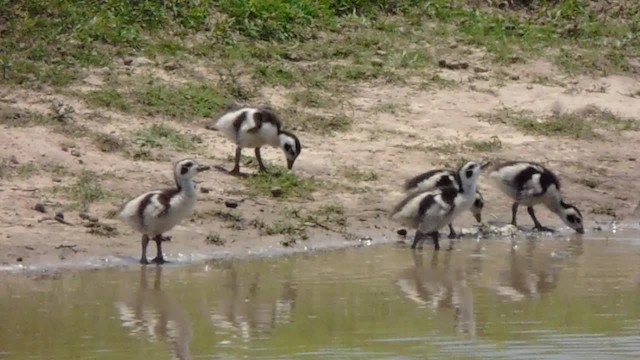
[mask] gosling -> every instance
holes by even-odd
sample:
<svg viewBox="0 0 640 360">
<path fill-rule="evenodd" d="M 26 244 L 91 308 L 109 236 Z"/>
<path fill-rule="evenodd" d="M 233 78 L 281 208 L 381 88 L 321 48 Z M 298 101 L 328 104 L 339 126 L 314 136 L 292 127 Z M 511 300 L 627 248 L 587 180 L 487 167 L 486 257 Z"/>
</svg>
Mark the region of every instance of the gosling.
<svg viewBox="0 0 640 360">
<path fill-rule="evenodd" d="M 487 166 L 488 162 L 478 163 L 470 160 L 460 168 L 460 189 L 452 186 L 423 191 L 418 191 L 408 194 L 394 209 L 389 217 L 408 227 L 417 229 L 411 248 L 415 249 L 423 239 L 421 235 L 423 233 L 432 236 L 435 251 L 440 250 L 439 239 L 439 229 L 450 223 L 463 212 L 469 210 L 476 199 L 477 181 L 483 168 Z M 452 241 L 450 241 L 450 251 L 452 248 Z"/>
<path fill-rule="evenodd" d="M 156 241 L 157 251 L 157 256 L 151 261 L 157 264 L 167 263 L 162 254 L 162 242 L 168 240 L 162 235 L 171 229 L 192 213 L 196 203 L 196 193 L 193 179 L 196 174 L 211 169 L 206 165 L 201 164 L 191 159 L 183 159 L 174 163 L 174 176 L 176 187 L 162 190 L 155 190 L 144 193 L 126 202 L 119 211 L 119 217 L 136 231 L 142 234 L 142 254 L 140 260 L 140 264 L 149 264 L 146 253 L 148 244 L 150 240 Z"/>
<path fill-rule="evenodd" d="M 534 223 L 534 230 L 543 231 L 555 231 L 541 225 L 536 216 L 533 207 L 538 204 L 543 204 L 551 211 L 560 217 L 565 224 L 580 234 L 584 234 L 584 228 L 582 215 L 578 208 L 564 201 L 561 191 L 561 186 L 558 177 L 549 169 L 538 163 L 526 161 L 510 161 L 497 164 L 493 167 L 490 177 L 501 191 L 513 200 L 511 225 L 517 226 L 516 220 L 518 208 L 520 204 L 527 206 L 527 210 Z"/>
<path fill-rule="evenodd" d="M 418 191 L 424 191 L 433 190 L 438 188 L 449 187 L 461 188 L 460 179 L 460 170 L 457 171 L 452 169 L 435 169 L 421 174 L 407 180 L 404 184 L 403 188 L 406 192 L 410 193 Z M 470 209 L 471 212 L 478 223 L 482 223 L 482 212 L 484 205 L 483 197 L 479 190 L 476 190 L 474 202 Z M 457 234 L 454 229 L 451 223 L 448 225 L 450 230 L 449 239 L 456 238 Z"/>
<path fill-rule="evenodd" d="M 236 144 L 234 168 L 227 173 L 236 176 L 240 175 L 240 163 L 242 148 L 254 148 L 260 172 L 267 171 L 262 160 L 260 150 L 265 144 L 282 149 L 287 160 L 287 169 L 292 169 L 295 161 L 302 151 L 301 143 L 297 137 L 292 133 L 284 130 L 282 123 L 273 110 L 268 107 L 253 107 L 236 104 L 228 104 L 223 113 L 214 123 L 206 125 L 206 130 L 221 131 L 223 135 Z"/>
</svg>

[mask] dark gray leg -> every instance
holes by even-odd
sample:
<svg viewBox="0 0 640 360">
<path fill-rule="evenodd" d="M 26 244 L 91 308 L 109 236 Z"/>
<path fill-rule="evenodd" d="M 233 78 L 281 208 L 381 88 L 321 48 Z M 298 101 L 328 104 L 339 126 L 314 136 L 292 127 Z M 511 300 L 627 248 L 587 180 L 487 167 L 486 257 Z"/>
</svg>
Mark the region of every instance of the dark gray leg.
<svg viewBox="0 0 640 360">
<path fill-rule="evenodd" d="M 240 173 L 240 165 L 241 153 L 242 149 L 238 146 L 236 147 L 235 158 L 235 163 L 234 167 L 229 173 L 229 174 L 234 175 L 239 175 Z"/>
<path fill-rule="evenodd" d="M 448 239 L 454 239 L 458 237 L 457 233 L 455 232 L 454 228 L 453 228 L 451 223 L 449 223 L 449 227 L 450 233 L 448 237 L 450 238 Z"/>
<path fill-rule="evenodd" d="M 514 202 L 512 206 L 512 217 L 511 224 L 517 227 L 516 216 L 517 216 L 517 212 L 519 204 L 516 202 Z"/>
<path fill-rule="evenodd" d="M 528 206 L 530 207 L 527 207 L 527 210 L 534 223 L 534 229 L 538 231 L 545 231 L 552 232 L 555 230 L 542 226 L 541 224 L 536 217 L 532 206 Z"/>
<path fill-rule="evenodd" d="M 439 239 L 439 233 L 440 232 L 436 231 L 430 234 L 432 237 L 434 244 L 434 249 L 435 251 L 439 251 L 440 250 Z"/>
<path fill-rule="evenodd" d="M 143 264 L 149 264 L 146 254 L 147 246 L 149 242 L 149 238 L 146 234 L 144 235 L 143 235 L 141 240 L 142 248 L 142 254 L 140 259 L 140 263 Z"/>
<path fill-rule="evenodd" d="M 163 256 L 162 250 L 162 246 L 161 246 L 163 239 L 162 235 L 158 235 L 154 237 L 154 241 L 156 242 L 157 250 L 157 256 L 151 261 L 157 264 L 162 264 L 166 262 Z"/>
<path fill-rule="evenodd" d="M 261 157 L 260 148 L 255 148 L 255 155 L 258 162 L 259 167 L 259 171 L 266 172 L 266 168 L 264 165 Z"/>
<path fill-rule="evenodd" d="M 416 232 L 414 236 L 413 242 L 411 246 L 411 249 L 416 249 L 417 245 L 421 242 L 423 235 L 419 230 L 416 230 Z"/>
</svg>

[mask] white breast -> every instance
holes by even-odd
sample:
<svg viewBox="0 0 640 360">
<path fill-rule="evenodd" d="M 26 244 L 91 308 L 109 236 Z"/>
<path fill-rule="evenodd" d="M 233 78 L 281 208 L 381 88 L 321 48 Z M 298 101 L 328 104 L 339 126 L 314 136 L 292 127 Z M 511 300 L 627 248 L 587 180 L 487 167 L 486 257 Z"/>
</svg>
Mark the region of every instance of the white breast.
<svg viewBox="0 0 640 360">
<path fill-rule="evenodd" d="M 164 214 L 162 214 L 165 208 L 163 204 L 159 200 L 161 191 L 153 191 L 141 195 L 128 202 L 123 208 L 120 214 L 121 218 L 134 229 L 139 232 L 151 236 L 159 235 L 171 229 L 191 214 L 195 206 L 196 200 L 196 195 L 186 191 L 180 192 L 171 198 L 168 211 Z M 142 201 L 149 193 L 152 196 L 150 201 L 141 214 L 138 210 Z"/>
</svg>

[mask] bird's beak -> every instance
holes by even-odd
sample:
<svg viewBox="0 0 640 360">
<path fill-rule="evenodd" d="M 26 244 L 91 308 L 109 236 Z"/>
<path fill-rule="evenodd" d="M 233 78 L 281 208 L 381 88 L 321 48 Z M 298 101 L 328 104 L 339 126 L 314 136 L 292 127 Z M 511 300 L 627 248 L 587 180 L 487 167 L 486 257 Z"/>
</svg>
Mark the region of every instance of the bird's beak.
<svg viewBox="0 0 640 360">
<path fill-rule="evenodd" d="M 293 166 L 295 159 L 287 159 L 287 166 L 289 170 L 291 170 Z"/>
<path fill-rule="evenodd" d="M 200 164 L 199 166 L 198 164 L 197 171 L 200 172 L 205 171 L 210 169 L 210 166 L 206 165 L 204 165 Z"/>
<path fill-rule="evenodd" d="M 482 218 L 480 213 L 476 214 L 474 214 L 474 216 L 478 223 L 481 223 L 482 222 Z"/>
<path fill-rule="evenodd" d="M 483 169 L 490 165 L 491 163 L 491 161 L 489 160 L 485 160 L 481 162 L 480 167 L 482 169 Z"/>
<path fill-rule="evenodd" d="M 584 228 L 585 227 L 581 227 L 577 229 L 576 228 L 576 232 L 580 234 L 584 234 L 585 233 Z"/>
</svg>

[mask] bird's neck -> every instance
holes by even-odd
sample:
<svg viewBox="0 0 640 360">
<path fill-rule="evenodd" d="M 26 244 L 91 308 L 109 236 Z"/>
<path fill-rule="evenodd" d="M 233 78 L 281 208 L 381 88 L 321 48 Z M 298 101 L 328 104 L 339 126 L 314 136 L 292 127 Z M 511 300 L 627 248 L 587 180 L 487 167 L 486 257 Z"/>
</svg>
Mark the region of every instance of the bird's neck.
<svg viewBox="0 0 640 360">
<path fill-rule="evenodd" d="M 184 178 L 177 178 L 176 180 L 176 184 L 178 191 L 182 193 L 186 196 L 194 196 L 195 194 L 195 185 L 192 179 Z"/>
</svg>

